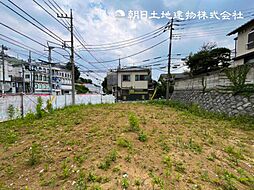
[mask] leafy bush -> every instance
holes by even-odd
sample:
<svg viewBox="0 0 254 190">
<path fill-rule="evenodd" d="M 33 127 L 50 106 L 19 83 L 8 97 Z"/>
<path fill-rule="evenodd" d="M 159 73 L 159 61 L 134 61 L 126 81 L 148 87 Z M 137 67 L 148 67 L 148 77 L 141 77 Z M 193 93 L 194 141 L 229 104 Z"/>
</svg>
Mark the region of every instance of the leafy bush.
<svg viewBox="0 0 254 190">
<path fill-rule="evenodd" d="M 247 92 L 254 93 L 254 87 L 253 85 L 249 85 L 245 84 L 246 82 L 247 75 L 249 72 L 251 68 L 251 66 L 247 64 L 232 68 L 227 68 L 225 71 L 225 73 L 228 78 L 233 85 L 229 87 L 228 88 L 228 89 L 233 91 L 234 94 L 237 94 Z"/>
<path fill-rule="evenodd" d="M 40 153 L 40 149 L 39 144 L 33 143 L 32 144 L 32 145 L 29 150 L 29 155 L 28 164 L 31 166 L 33 166 L 39 163 L 40 161 L 40 155 L 41 157 Z"/>
<path fill-rule="evenodd" d="M 114 150 L 111 152 L 110 153 L 108 156 L 107 155 L 103 162 L 99 165 L 99 169 L 108 170 L 113 162 L 115 162 L 117 158 L 117 152 L 118 151 Z"/>
<path fill-rule="evenodd" d="M 137 117 L 134 113 L 131 113 L 129 116 L 130 131 L 133 132 L 139 131 L 140 130 L 139 123 L 139 119 Z"/>
<path fill-rule="evenodd" d="M 117 145 L 124 148 L 131 148 L 132 146 L 131 141 L 130 143 L 127 139 L 121 138 L 120 137 L 117 141 Z"/>
<path fill-rule="evenodd" d="M 128 179 L 127 178 L 123 178 L 122 181 L 122 183 L 121 184 L 123 189 L 127 189 L 129 187 L 130 183 Z"/>
<path fill-rule="evenodd" d="M 36 114 L 37 118 L 42 118 L 43 114 L 43 110 L 42 105 L 43 107 L 43 101 L 41 97 L 38 97 L 37 101 L 36 110 Z"/>
<path fill-rule="evenodd" d="M 46 110 L 50 113 L 54 112 L 53 111 L 53 109 L 52 100 L 48 99 L 46 103 Z"/>
<path fill-rule="evenodd" d="M 83 172 L 81 171 L 79 174 L 79 176 L 77 180 L 77 182 L 75 186 L 75 189 L 78 190 L 86 190 L 87 188 L 86 181 L 85 180 L 85 176 Z"/>
<path fill-rule="evenodd" d="M 148 138 L 146 133 L 145 133 L 142 131 L 139 135 L 138 137 L 139 141 L 144 142 L 146 142 Z"/>
<path fill-rule="evenodd" d="M 85 94 L 89 92 L 89 89 L 83 85 L 75 85 L 75 89 L 77 90 L 77 94 Z"/>
<path fill-rule="evenodd" d="M 15 115 L 15 107 L 11 104 L 10 106 L 9 104 L 8 111 L 7 109 L 9 119 L 12 119 L 10 120 L 14 119 Z"/>
</svg>

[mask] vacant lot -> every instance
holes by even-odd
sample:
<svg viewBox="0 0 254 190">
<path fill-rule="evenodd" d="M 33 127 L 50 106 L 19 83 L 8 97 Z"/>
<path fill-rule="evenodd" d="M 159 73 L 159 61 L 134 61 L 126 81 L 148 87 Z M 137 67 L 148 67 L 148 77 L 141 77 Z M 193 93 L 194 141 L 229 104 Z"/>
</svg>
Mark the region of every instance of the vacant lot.
<svg viewBox="0 0 254 190">
<path fill-rule="evenodd" d="M 0 189 L 89 189 L 93 190 L 106 189 L 142 189 L 147 190 L 154 189 L 175 190 L 194 189 L 248 190 L 254 189 L 254 137 L 254 130 L 245 130 L 245 123 L 238 125 L 234 122 L 217 119 L 208 119 L 196 116 L 186 111 L 182 111 L 162 105 L 138 104 L 114 104 L 116 105 L 79 106 L 66 108 L 44 116 L 40 119 L 33 118 L 8 122 L 0 124 Z"/>
</svg>

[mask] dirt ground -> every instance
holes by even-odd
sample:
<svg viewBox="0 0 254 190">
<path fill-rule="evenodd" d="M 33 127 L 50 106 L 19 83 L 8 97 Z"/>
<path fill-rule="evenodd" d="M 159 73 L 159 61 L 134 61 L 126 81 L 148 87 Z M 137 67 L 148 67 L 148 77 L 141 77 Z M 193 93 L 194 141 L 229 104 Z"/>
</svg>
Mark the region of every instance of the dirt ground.
<svg viewBox="0 0 254 190">
<path fill-rule="evenodd" d="M 206 119 L 165 106 L 159 106 L 137 103 L 139 104 L 119 104 L 75 107 L 57 111 L 51 115 L 47 115 L 42 118 L 28 122 L 9 122 L 0 124 L 0 128 L 7 128 L 1 131 L 6 133 L 6 142 L 0 143 L 0 189 L 89 189 L 93 190 L 106 189 L 112 190 L 125 189 L 142 189 L 187 190 L 191 189 L 204 190 L 212 190 L 216 189 L 227 190 L 254 190 L 254 131 L 233 127 L 229 121 Z M 137 129 L 133 129 L 130 115 L 134 115 L 134 125 Z"/>
</svg>

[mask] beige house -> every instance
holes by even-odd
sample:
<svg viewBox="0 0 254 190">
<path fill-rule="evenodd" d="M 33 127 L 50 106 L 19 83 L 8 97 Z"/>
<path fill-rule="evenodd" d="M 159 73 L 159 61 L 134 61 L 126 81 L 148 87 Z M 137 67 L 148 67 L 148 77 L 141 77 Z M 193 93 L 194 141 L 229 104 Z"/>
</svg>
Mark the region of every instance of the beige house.
<svg viewBox="0 0 254 190">
<path fill-rule="evenodd" d="M 236 66 L 249 63 L 254 63 L 254 19 L 253 19 L 241 26 L 236 29 L 228 34 L 228 36 L 235 34 L 237 34 L 237 37 L 235 38 L 236 48 L 236 57 L 235 55 L 233 66 Z"/>
<path fill-rule="evenodd" d="M 119 99 L 124 101 L 126 100 L 130 101 L 141 100 L 148 100 L 150 96 L 154 89 L 153 86 L 151 76 L 151 71 L 152 70 L 143 68 L 135 67 L 129 67 L 131 68 L 127 68 L 119 69 L 116 71 L 108 73 L 107 79 L 108 83 L 108 89 L 112 89 L 113 94 Z"/>
</svg>

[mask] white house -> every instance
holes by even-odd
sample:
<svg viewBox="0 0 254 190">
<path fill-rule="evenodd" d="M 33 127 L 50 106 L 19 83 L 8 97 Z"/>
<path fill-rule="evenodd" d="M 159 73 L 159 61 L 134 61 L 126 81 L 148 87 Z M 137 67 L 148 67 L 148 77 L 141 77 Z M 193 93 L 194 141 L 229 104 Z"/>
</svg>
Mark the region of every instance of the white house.
<svg viewBox="0 0 254 190">
<path fill-rule="evenodd" d="M 253 63 L 254 63 L 254 19 L 253 19 L 239 27 L 228 34 L 228 36 L 235 34 L 237 34 L 237 37 L 235 38 L 236 42 L 236 57 L 235 55 L 233 66 L 236 66 L 244 64 Z"/>
<path fill-rule="evenodd" d="M 108 89 L 110 85 L 114 95 L 118 97 L 118 99 L 123 100 L 127 100 L 131 101 L 136 100 L 148 100 L 154 88 L 152 84 L 151 74 L 151 70 L 149 69 L 142 68 L 138 67 L 131 67 L 127 68 L 117 69 L 117 71 L 112 72 L 108 73 L 107 79 L 108 87 Z"/>
</svg>

